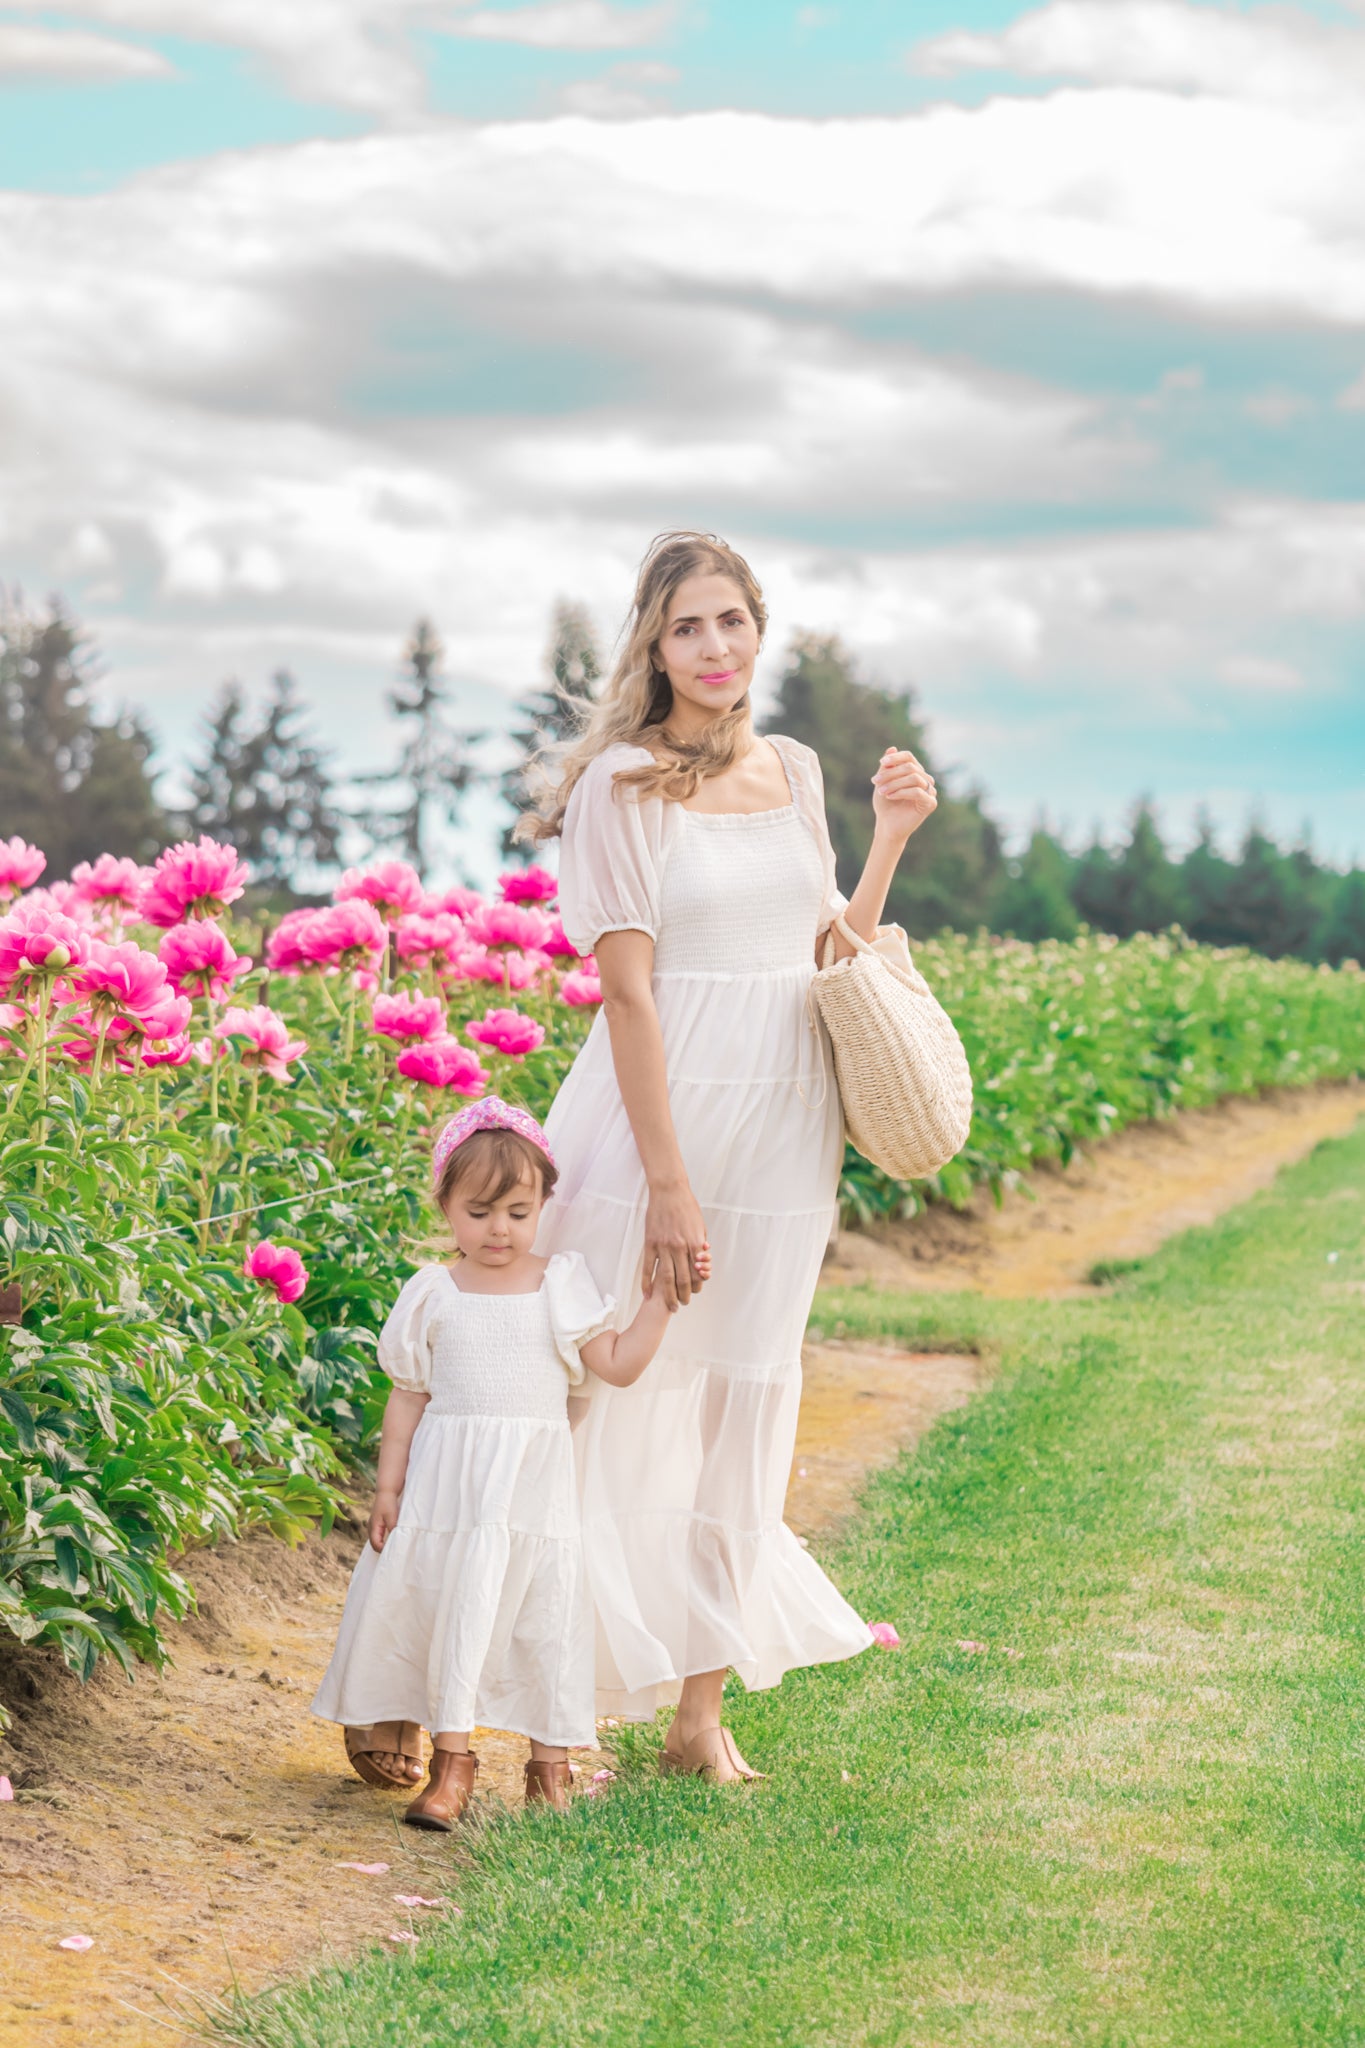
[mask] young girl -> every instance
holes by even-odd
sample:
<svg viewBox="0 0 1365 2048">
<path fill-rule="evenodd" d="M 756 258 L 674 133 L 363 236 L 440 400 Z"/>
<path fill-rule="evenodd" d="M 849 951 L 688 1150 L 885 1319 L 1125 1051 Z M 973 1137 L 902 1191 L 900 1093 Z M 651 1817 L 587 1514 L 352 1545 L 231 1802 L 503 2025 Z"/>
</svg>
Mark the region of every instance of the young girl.
<svg viewBox="0 0 1365 2048">
<path fill-rule="evenodd" d="M 314 1714 L 349 1726 L 406 1720 L 434 1731 L 429 1779 L 403 1816 L 413 1826 L 447 1831 L 469 1804 L 479 1761 L 468 1745 L 474 1725 L 509 1728 L 530 1738 L 524 1798 L 564 1808 L 570 1783 L 566 1749 L 595 1741 L 592 1629 L 583 1576 L 566 1396 L 588 1370 L 616 1388 L 632 1385 L 655 1355 L 670 1319 L 662 1289 L 644 1300 L 632 1324 L 616 1333 L 614 1300 L 601 1297 L 579 1252 L 537 1257 L 531 1247 L 558 1173 L 542 1129 L 526 1111 L 489 1096 L 447 1122 L 433 1150 L 435 1197 L 453 1235 L 457 1261 L 423 1268 L 404 1286 L 379 1338 L 378 1360 L 394 1384 L 385 1410 L 368 1544 L 353 1573 L 334 1654 L 313 1703 Z"/>
</svg>

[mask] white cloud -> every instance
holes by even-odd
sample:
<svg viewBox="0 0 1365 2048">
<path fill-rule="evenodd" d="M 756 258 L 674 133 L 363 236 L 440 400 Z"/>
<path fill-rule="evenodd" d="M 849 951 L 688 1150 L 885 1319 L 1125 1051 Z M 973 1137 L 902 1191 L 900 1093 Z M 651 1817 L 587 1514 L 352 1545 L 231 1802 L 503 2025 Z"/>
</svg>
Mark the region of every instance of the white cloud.
<svg viewBox="0 0 1365 2048">
<path fill-rule="evenodd" d="M 0 77 L 24 76 L 84 82 L 173 75 L 173 66 L 156 50 L 87 32 L 0 22 Z"/>
<path fill-rule="evenodd" d="M 597 50 L 648 45 L 658 39 L 671 22 L 673 6 L 630 7 L 614 6 L 607 0 L 546 0 L 546 4 L 477 11 L 449 23 L 452 32 L 462 36 L 511 41 L 546 48 Z"/>
<path fill-rule="evenodd" d="M 594 119 L 630 119 L 661 112 L 660 89 L 675 83 L 679 75 L 675 67 L 647 60 L 617 63 L 599 78 L 576 81 L 563 88 L 558 96 L 557 105 L 561 111 Z"/>
<path fill-rule="evenodd" d="M 977 68 L 1032 76 L 1081 78 L 1093 84 L 1203 93 L 1227 98 L 1299 103 L 1311 108 L 1365 91 L 1365 40 L 1355 28 L 1331 26 L 1294 7 L 1259 8 L 1243 14 L 1176 0 L 1052 0 L 1052 4 L 1021 17 L 998 35 L 951 32 L 924 41 L 909 52 L 911 68 L 924 75 L 947 76 Z"/>
<path fill-rule="evenodd" d="M 1226 681 L 1239 688 L 1255 692 L 1282 693 L 1302 690 L 1305 686 L 1304 676 L 1294 665 L 1276 658 L 1234 653 L 1225 657 L 1219 665 L 1219 672 Z"/>
</svg>

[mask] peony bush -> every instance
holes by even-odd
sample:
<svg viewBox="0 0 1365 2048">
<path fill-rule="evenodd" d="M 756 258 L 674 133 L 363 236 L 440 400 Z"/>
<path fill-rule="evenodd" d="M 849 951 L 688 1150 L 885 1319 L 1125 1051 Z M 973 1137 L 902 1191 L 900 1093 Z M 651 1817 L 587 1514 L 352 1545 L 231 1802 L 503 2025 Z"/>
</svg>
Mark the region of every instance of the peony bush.
<svg viewBox="0 0 1365 2048">
<path fill-rule="evenodd" d="M 288 1540 L 330 1522 L 345 1469 L 366 1458 L 387 1392 L 373 1360 L 376 1332 L 425 1235 L 426 1156 L 433 1124 L 489 1087 L 543 1116 L 602 999 L 594 962 L 575 955 L 554 908 L 555 877 L 536 866 L 504 874 L 493 901 L 464 886 L 433 891 L 401 860 L 346 871 L 331 902 L 262 924 L 244 908 L 248 877 L 233 848 L 204 839 L 167 849 L 149 870 L 107 855 L 46 887 L 40 850 L 0 840 L 0 1298 L 19 1321 L 0 1325 L 0 1622 L 25 1641 L 52 1643 L 83 1677 L 107 1654 L 125 1665 L 161 1656 L 160 1627 L 193 1597 L 176 1561 L 195 1547 L 263 1522 Z M 958 1202 L 1119 1125 L 1229 1093 L 1348 1075 L 1365 1066 L 1361 975 L 1196 948 L 1178 936 L 1040 946 L 950 937 L 917 948 L 917 958 L 961 1026 L 976 1073 L 977 1111 L 968 1148 L 926 1189 L 895 1185 L 850 1153 L 842 1191 L 847 1211 L 863 1218 L 912 1210 L 928 1195 Z"/>
</svg>

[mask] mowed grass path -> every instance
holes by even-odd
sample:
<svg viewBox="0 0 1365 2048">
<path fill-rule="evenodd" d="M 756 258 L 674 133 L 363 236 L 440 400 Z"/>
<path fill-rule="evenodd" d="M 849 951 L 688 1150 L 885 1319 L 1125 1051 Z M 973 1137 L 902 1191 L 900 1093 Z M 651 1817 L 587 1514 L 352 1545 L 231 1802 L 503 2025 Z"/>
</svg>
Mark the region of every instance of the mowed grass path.
<svg viewBox="0 0 1365 2048">
<path fill-rule="evenodd" d="M 896 1621 L 905 1646 L 791 1678 L 773 1694 L 735 1697 L 730 1717 L 744 1749 L 773 1773 L 766 1785 L 737 1793 L 655 1779 L 655 1730 L 632 1732 L 612 1795 L 580 1804 L 567 1821 L 510 1819 L 483 1830 L 456 1879 L 463 1915 L 406 1954 L 375 1956 L 242 2010 L 233 2035 L 263 2044 L 621 2044 L 621 2048 L 904 2048 L 963 2043 L 1029 2048 L 1052 2042 L 1204 2048 L 1365 2043 L 1365 1687 L 1360 1513 L 1365 1452 L 1365 1133 L 1328 1145 L 1222 1224 L 1175 1241 L 1141 1271 L 1091 1300 L 1045 1305 L 850 1293 L 821 1301 L 821 1321 L 910 1343 L 974 1342 L 999 1359 L 994 1387 L 873 1484 L 831 1568 L 867 1617 Z"/>
</svg>

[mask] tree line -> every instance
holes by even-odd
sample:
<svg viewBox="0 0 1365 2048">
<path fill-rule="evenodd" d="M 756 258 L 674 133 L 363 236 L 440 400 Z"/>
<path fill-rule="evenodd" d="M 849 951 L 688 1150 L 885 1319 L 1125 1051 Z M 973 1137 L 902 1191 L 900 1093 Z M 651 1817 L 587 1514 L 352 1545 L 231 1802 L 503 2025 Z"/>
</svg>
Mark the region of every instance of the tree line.
<svg viewBox="0 0 1365 2048">
<path fill-rule="evenodd" d="M 555 608 L 544 679 L 517 701 L 511 732 L 495 735 L 462 725 L 434 627 L 418 621 L 387 697 L 398 740 L 390 763 L 344 777 L 313 737 L 293 676 L 281 669 L 256 700 L 235 680 L 220 686 L 184 766 L 185 801 L 169 806 L 158 798 L 154 739 L 139 715 L 96 710 L 100 659 L 60 599 L 37 612 L 0 590 L 0 839 L 17 834 L 44 847 L 53 877 L 104 851 L 148 860 L 169 838 L 203 832 L 235 843 L 267 892 L 285 902 L 358 851 L 395 851 L 428 873 L 440 826 L 458 823 L 470 790 L 491 782 L 507 807 L 501 850 L 509 852 L 529 754 L 574 732 L 605 668 L 585 609 L 565 601 Z M 794 638 L 765 730 L 785 732 L 815 748 L 823 762 L 830 829 L 846 885 L 858 871 L 871 838 L 867 767 L 888 743 L 910 748 L 936 773 L 941 797 L 932 832 L 912 838 L 892 888 L 886 913 L 917 937 L 948 927 L 1039 939 L 1072 937 L 1082 924 L 1122 936 L 1180 925 L 1197 940 L 1332 963 L 1365 957 L 1365 872 L 1320 863 L 1305 842 L 1286 850 L 1253 820 L 1234 854 L 1222 851 L 1207 814 L 1183 858 L 1167 850 L 1151 803 L 1137 802 L 1122 837 L 1073 849 L 1040 825 L 1020 853 L 1010 854 L 980 788 L 958 788 L 935 762 L 910 692 L 866 683 L 837 638 L 806 634 Z M 488 742 L 498 740 L 502 759 L 490 769 Z"/>
</svg>

